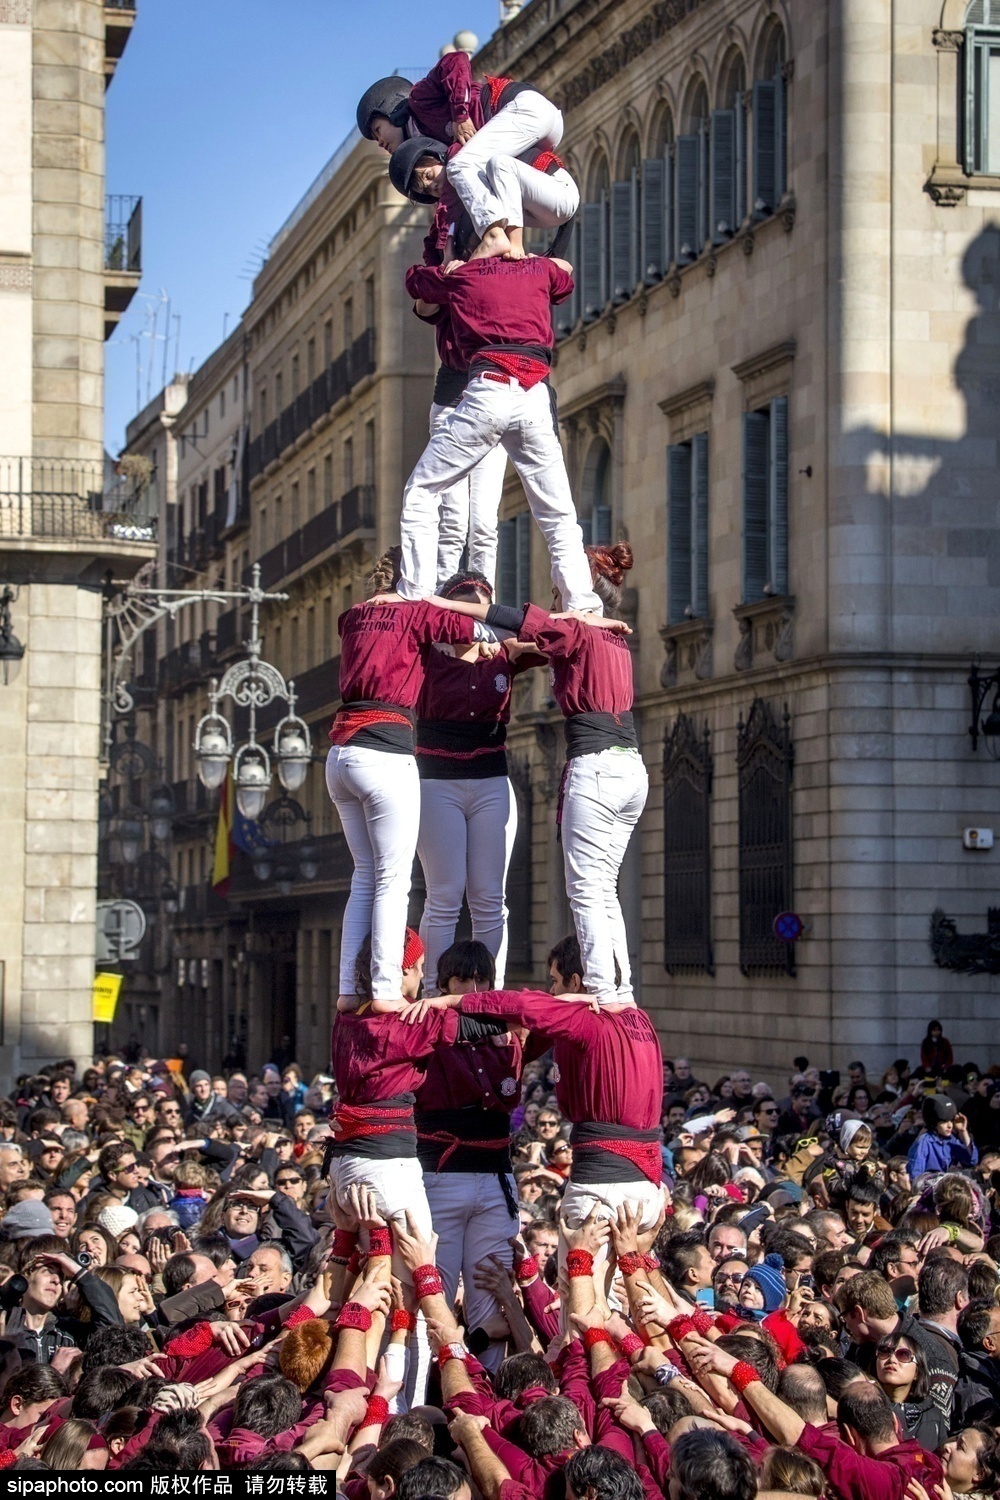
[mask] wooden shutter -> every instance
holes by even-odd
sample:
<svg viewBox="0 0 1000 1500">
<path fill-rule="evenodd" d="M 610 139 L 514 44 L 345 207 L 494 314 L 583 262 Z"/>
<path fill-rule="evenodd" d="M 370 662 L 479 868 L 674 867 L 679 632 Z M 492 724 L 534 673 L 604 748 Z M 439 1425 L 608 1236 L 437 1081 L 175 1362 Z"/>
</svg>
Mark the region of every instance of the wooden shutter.
<svg viewBox="0 0 1000 1500">
<path fill-rule="evenodd" d="M 662 157 L 642 161 L 641 172 L 641 280 L 648 285 L 662 279 L 667 263 L 665 232 L 666 225 L 665 194 L 667 163 Z"/>
<path fill-rule="evenodd" d="M 695 259 L 699 252 L 699 211 L 700 143 L 698 135 L 680 136 L 675 143 L 675 185 L 676 261 L 683 264 Z"/>
<path fill-rule="evenodd" d="M 691 517 L 692 544 L 691 597 L 692 614 L 698 618 L 707 618 L 709 612 L 708 593 L 708 433 L 699 433 L 692 438 Z"/>
<path fill-rule="evenodd" d="M 777 111 L 777 84 L 772 81 L 756 81 L 753 88 L 753 210 L 755 218 L 765 217 L 774 211 L 778 201 L 777 188 L 777 140 L 776 133 Z"/>
<path fill-rule="evenodd" d="M 710 223 L 712 244 L 719 244 L 732 237 L 738 224 L 736 205 L 736 109 L 714 110 L 711 119 L 710 171 Z"/>
<path fill-rule="evenodd" d="M 691 444 L 674 444 L 668 447 L 668 616 L 670 624 L 682 623 L 686 619 L 691 600 L 692 507 L 691 503 L 692 453 Z"/>
<path fill-rule="evenodd" d="M 634 255 L 633 184 L 631 180 L 623 180 L 612 183 L 610 201 L 610 282 L 611 300 L 616 303 L 628 300 L 634 287 L 633 265 Z"/>
<path fill-rule="evenodd" d="M 788 396 L 773 399 L 770 410 L 769 521 L 770 555 L 769 580 L 772 592 L 781 595 L 788 593 Z"/>
<path fill-rule="evenodd" d="M 768 412 L 744 413 L 743 424 L 743 603 L 752 603 L 764 598 L 768 575 L 769 442 L 770 416 Z"/>
<path fill-rule="evenodd" d="M 579 227 L 578 220 L 574 219 L 569 227 L 569 242 L 566 248 L 566 258 L 573 267 L 574 281 L 574 289 L 570 297 L 552 309 L 553 327 L 557 341 L 569 335 L 579 318 L 580 287 L 579 242 Z"/>
<path fill-rule="evenodd" d="M 665 209 L 664 224 L 664 275 L 675 258 L 675 163 L 673 143 L 666 150 L 665 163 L 664 200 Z"/>
<path fill-rule="evenodd" d="M 530 556 L 531 542 L 531 515 L 529 511 L 518 512 L 514 519 L 516 551 L 516 597 L 513 603 L 518 606 L 528 601 L 531 596 Z"/>
<path fill-rule="evenodd" d="M 746 145 L 746 118 L 747 96 L 741 93 L 737 95 L 735 114 L 735 218 L 737 227 L 743 223 L 747 213 L 747 168 Z"/>
<path fill-rule="evenodd" d="M 581 310 L 584 321 L 590 321 L 602 314 L 606 300 L 604 293 L 604 232 L 605 206 L 603 202 L 584 204 L 580 210 L 581 224 Z"/>
<path fill-rule="evenodd" d="M 516 607 L 518 603 L 517 553 L 516 518 L 499 522 L 498 551 L 498 567 L 499 603 Z"/>
<path fill-rule="evenodd" d="M 697 252 L 700 254 L 705 245 L 710 242 L 711 235 L 710 212 L 710 155 L 711 123 L 709 118 L 701 120 L 698 133 L 699 149 L 698 211 L 698 229 Z"/>
</svg>

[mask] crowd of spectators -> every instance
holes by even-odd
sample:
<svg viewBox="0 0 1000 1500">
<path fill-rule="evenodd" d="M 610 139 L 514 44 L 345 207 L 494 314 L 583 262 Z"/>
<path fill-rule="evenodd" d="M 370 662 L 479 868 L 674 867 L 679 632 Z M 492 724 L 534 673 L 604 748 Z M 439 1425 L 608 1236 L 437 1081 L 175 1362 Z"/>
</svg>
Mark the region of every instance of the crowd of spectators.
<svg viewBox="0 0 1000 1500">
<path fill-rule="evenodd" d="M 797 1059 L 784 1096 L 743 1068 L 704 1082 L 682 1056 L 665 1062 L 662 1125 L 665 1204 L 660 1224 L 643 1235 L 628 1208 L 570 1230 L 560 1223 L 560 1201 L 574 1155 L 557 1103 L 550 1057 L 527 1064 L 511 1123 L 520 1235 L 481 1262 L 475 1278 L 496 1300 L 491 1326 L 471 1329 L 443 1294 L 434 1247 L 409 1221 L 385 1226 L 370 1192 L 355 1189 L 347 1206 L 330 1199 L 324 1154 L 336 1092 L 329 1075 L 306 1081 L 295 1064 L 217 1076 L 160 1061 L 103 1060 L 80 1075 L 70 1061 L 24 1081 L 0 1111 L 0 1464 L 20 1469 L 329 1469 L 347 1499 L 626 1500 L 752 1500 L 753 1495 L 810 1495 L 842 1500 L 938 1500 L 1000 1492 L 1000 1071 L 958 1064 L 935 1022 L 913 1070 L 903 1058 L 873 1079 L 859 1060 L 840 1078 Z M 475 1352 L 504 1339 L 507 1355 L 491 1375 Z"/>
</svg>

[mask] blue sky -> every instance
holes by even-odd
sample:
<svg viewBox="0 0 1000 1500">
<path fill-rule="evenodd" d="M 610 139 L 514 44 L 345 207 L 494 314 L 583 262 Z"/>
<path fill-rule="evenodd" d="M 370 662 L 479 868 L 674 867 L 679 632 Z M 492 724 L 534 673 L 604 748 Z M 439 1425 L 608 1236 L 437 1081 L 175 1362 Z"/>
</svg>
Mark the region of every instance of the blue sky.
<svg viewBox="0 0 1000 1500">
<path fill-rule="evenodd" d="M 380 5 L 349 0 L 138 0 L 138 20 L 107 97 L 107 191 L 143 195 L 143 277 L 140 291 L 106 348 L 106 444 L 113 454 L 122 447 L 125 425 L 137 411 L 137 351 L 140 359 L 139 405 L 162 386 L 164 343 L 150 338 L 154 306 L 159 336 L 167 325 L 161 293 L 169 295 L 171 316 L 168 367 L 172 374 L 178 312 L 180 369 L 196 368 L 223 337 L 224 314 L 230 330 L 250 299 L 252 273 L 262 249 L 352 126 L 357 98 L 371 80 L 400 69 L 412 78 L 435 62 L 441 45 L 465 27 L 485 41 L 499 22 L 499 0 L 388 0 Z"/>
</svg>

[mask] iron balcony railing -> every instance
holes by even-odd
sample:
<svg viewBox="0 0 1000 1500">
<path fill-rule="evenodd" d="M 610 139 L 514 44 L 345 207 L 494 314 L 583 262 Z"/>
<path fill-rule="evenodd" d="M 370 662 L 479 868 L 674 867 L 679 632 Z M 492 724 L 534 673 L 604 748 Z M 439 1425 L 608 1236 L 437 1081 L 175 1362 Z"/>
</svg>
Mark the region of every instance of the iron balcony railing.
<svg viewBox="0 0 1000 1500">
<path fill-rule="evenodd" d="M 321 554 L 359 530 L 373 529 L 375 524 L 375 485 L 355 485 L 337 501 L 327 507 L 263 555 L 260 560 L 260 586 L 268 590 L 283 578 L 316 560 Z M 250 570 L 246 569 L 243 576 L 244 583 L 250 583 Z"/>
<path fill-rule="evenodd" d="M 38 538 L 150 542 L 156 539 L 156 518 L 151 487 L 116 473 L 110 463 L 29 457 L 0 457 L 0 538 Z"/>
<path fill-rule="evenodd" d="M 370 326 L 316 377 L 248 446 L 248 473 L 251 480 L 276 459 L 318 420 L 324 416 L 362 380 L 376 370 L 376 329 Z"/>
<path fill-rule="evenodd" d="M 105 9 L 116 9 L 132 11 L 136 11 L 139 0 L 104 0 L 104 5 Z"/>
<path fill-rule="evenodd" d="M 105 271 L 140 274 L 142 267 L 142 196 L 106 195 L 104 267 Z"/>
</svg>

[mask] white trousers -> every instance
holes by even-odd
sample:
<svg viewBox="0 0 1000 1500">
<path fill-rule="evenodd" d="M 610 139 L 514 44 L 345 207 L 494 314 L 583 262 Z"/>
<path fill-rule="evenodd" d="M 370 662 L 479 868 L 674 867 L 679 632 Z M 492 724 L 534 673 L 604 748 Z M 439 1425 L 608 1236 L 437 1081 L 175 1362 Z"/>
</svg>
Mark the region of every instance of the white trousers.
<svg viewBox="0 0 1000 1500">
<path fill-rule="evenodd" d="M 441 495 L 438 530 L 437 585 L 441 585 L 459 570 L 464 550 L 468 545 L 468 568 L 483 574 L 491 584 L 495 582 L 498 536 L 498 514 L 508 456 L 499 444 L 485 455 L 468 476 Z M 454 408 L 436 403 L 430 407 L 430 434 L 434 434 Z"/>
<path fill-rule="evenodd" d="M 404 492 L 401 522 L 402 575 L 398 593 L 411 600 L 431 596 L 436 582 L 440 496 L 471 473 L 484 456 L 501 443 L 518 472 L 533 515 L 548 545 L 553 581 L 562 596 L 564 608 L 602 613 L 602 606 L 592 587 L 592 580 L 560 443 L 555 429 L 548 385 L 544 381 L 526 390 L 517 381 L 474 376 L 459 404 L 442 420 L 410 476 Z"/>
<path fill-rule="evenodd" d="M 565 223 L 578 211 L 580 200 L 579 187 L 565 168 L 549 174 L 540 171 L 522 160 L 508 156 L 495 156 L 487 163 L 484 175 L 499 206 L 499 219 L 506 220 L 507 227 L 533 227 L 550 229 Z"/>
<path fill-rule="evenodd" d="M 416 849 L 424 871 L 427 894 L 419 931 L 425 947 L 424 995 L 438 995 L 437 968 L 439 957 L 454 941 L 463 895 L 467 895 L 474 939 L 484 944 L 496 960 L 496 989 L 503 989 L 507 946 L 507 914 L 505 884 L 517 829 L 517 801 L 508 777 L 497 776 L 483 779 L 421 780 L 420 828 Z"/>
<path fill-rule="evenodd" d="M 571 1180 L 567 1185 L 561 1205 L 561 1219 L 570 1230 L 578 1229 L 596 1207 L 598 1219 L 616 1220 L 618 1208 L 628 1204 L 640 1212 L 639 1232 L 651 1230 L 657 1222 L 663 1205 L 664 1193 L 662 1185 L 654 1185 L 645 1178 L 638 1181 L 619 1183 L 576 1184 Z M 559 1261 L 560 1271 L 565 1266 L 566 1248 L 564 1236 L 560 1234 L 559 1247 Z M 608 1250 L 605 1246 L 595 1258 L 595 1264 L 607 1258 Z"/>
<path fill-rule="evenodd" d="M 437 1261 L 447 1300 L 453 1307 L 461 1276 L 467 1329 L 471 1330 L 481 1326 L 500 1310 L 495 1297 L 475 1287 L 475 1267 L 489 1255 L 495 1255 L 509 1269 L 512 1265 L 512 1250 L 508 1241 L 518 1230 L 518 1219 L 510 1214 L 498 1176 L 494 1174 L 427 1172 L 424 1183 L 435 1231 L 438 1236 Z M 495 1369 L 503 1359 L 504 1343 L 497 1341 L 479 1359 L 489 1369 Z M 516 1202 L 513 1178 L 508 1178 L 512 1192 Z"/>
<path fill-rule="evenodd" d="M 326 786 L 338 812 L 354 863 L 350 894 L 344 912 L 340 954 L 340 994 L 354 994 L 356 957 L 369 931 L 372 935 L 372 979 L 373 999 L 399 999 L 401 994 L 402 959 L 413 860 L 419 827 L 420 788 L 415 758 L 362 747 L 333 745 L 326 761 Z"/>
<path fill-rule="evenodd" d="M 501 205 L 487 177 L 486 165 L 497 156 L 517 157 L 536 150 L 555 150 L 563 135 L 563 117 L 555 105 L 535 90 L 526 90 L 518 95 L 475 133 L 471 139 L 447 164 L 447 175 L 469 213 L 478 235 L 502 219 Z"/>
<path fill-rule="evenodd" d="M 342 1207 L 348 1208 L 348 1192 L 352 1185 L 366 1186 L 374 1193 L 379 1211 L 389 1224 L 396 1223 L 405 1228 L 407 1211 L 411 1214 L 421 1235 L 428 1241 L 434 1231 L 420 1161 L 415 1158 L 374 1159 L 351 1154 L 345 1154 L 333 1160 L 330 1174 L 331 1188 Z M 406 1374 L 405 1394 L 407 1407 L 424 1401 L 431 1355 L 424 1317 L 418 1313 L 417 1328 L 408 1340 L 409 1357 Z M 394 1248 L 392 1263 L 393 1276 L 412 1286 L 412 1275 Z M 359 1238 L 359 1248 L 367 1250 L 367 1235 L 363 1233 Z"/>
<path fill-rule="evenodd" d="M 585 989 L 603 1004 L 633 999 L 626 928 L 618 896 L 618 875 L 631 834 L 642 812 L 648 792 L 648 774 L 638 750 L 611 748 L 600 752 L 578 756 L 569 761 L 564 786 L 561 830 L 567 894 L 581 951 Z M 615 959 L 621 974 L 620 985 L 615 983 Z"/>
</svg>

